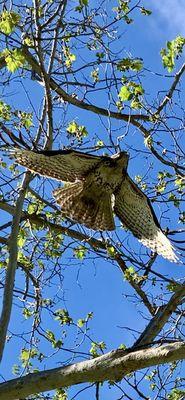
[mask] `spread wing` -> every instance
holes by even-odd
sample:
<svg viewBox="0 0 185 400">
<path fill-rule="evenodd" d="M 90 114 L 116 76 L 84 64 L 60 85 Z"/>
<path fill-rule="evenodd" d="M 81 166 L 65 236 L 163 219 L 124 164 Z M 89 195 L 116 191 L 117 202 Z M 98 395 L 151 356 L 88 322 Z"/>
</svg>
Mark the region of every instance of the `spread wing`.
<svg viewBox="0 0 185 400">
<path fill-rule="evenodd" d="M 17 163 L 36 173 L 61 181 L 67 181 L 72 182 L 83 179 L 87 174 L 101 162 L 104 157 L 97 156 L 91 155 L 76 151 L 72 150 L 46 151 L 34 151 L 15 148 L 9 151 L 10 158 L 15 158 Z"/>
<path fill-rule="evenodd" d="M 179 260 L 175 253 L 172 245 L 167 237 L 163 233 L 158 222 L 149 200 L 147 197 L 127 175 L 125 180 L 122 184 L 119 192 L 115 194 L 115 201 L 114 210 L 116 214 L 119 218 L 125 227 L 127 227 L 143 244 L 164 257 L 171 261 L 176 262 Z"/>
</svg>

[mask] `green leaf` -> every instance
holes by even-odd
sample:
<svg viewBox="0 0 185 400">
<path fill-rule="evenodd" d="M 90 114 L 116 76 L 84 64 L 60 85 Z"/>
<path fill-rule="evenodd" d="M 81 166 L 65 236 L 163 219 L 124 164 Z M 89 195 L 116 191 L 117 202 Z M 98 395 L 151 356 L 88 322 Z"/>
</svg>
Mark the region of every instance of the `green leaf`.
<svg viewBox="0 0 185 400">
<path fill-rule="evenodd" d="M 93 69 L 93 71 L 91 71 L 90 75 L 93 80 L 95 83 L 99 81 L 99 68 L 95 68 L 97 69 Z"/>
<path fill-rule="evenodd" d="M 156 185 L 156 192 L 159 193 L 163 193 L 165 191 L 166 187 L 166 182 L 165 181 L 161 181 L 160 183 Z"/>
<path fill-rule="evenodd" d="M 131 83 L 133 88 L 134 93 L 136 96 L 144 94 L 144 90 L 142 86 L 137 84 Z"/>
<path fill-rule="evenodd" d="M 140 9 L 142 14 L 146 16 L 148 16 L 152 14 L 152 11 L 147 9 L 143 7 L 141 7 L 141 9 Z"/>
<path fill-rule="evenodd" d="M 34 358 L 38 355 L 38 351 L 36 349 L 32 349 L 28 350 L 24 348 L 24 349 L 21 350 L 20 359 L 22 361 L 22 365 L 24 366 L 28 365 L 30 359 Z"/>
<path fill-rule="evenodd" d="M 33 116 L 32 113 L 29 113 L 21 111 L 19 114 L 20 119 L 21 121 L 21 125 L 27 129 L 29 129 L 32 125 L 33 127 L 33 123 L 32 120 Z"/>
<path fill-rule="evenodd" d="M 74 322 L 73 321 L 71 317 L 69 315 L 68 311 L 64 309 L 60 309 L 56 311 L 55 314 L 56 315 L 55 320 L 60 322 L 61 325 L 69 325 Z"/>
<path fill-rule="evenodd" d="M 175 60 L 179 58 L 181 56 L 185 42 L 185 38 L 181 36 L 177 36 L 174 40 L 170 41 L 167 42 L 167 49 L 162 49 L 160 53 L 161 55 L 164 68 L 167 68 L 169 73 L 173 71 L 175 64 Z"/>
<path fill-rule="evenodd" d="M 3 160 L 2 162 L 2 159 L 0 159 L 0 167 L 3 169 L 7 167 L 7 162 L 6 164 Z"/>
<path fill-rule="evenodd" d="M 123 18 L 127 24 L 129 24 L 133 23 L 133 19 L 128 17 L 126 14 Z"/>
<path fill-rule="evenodd" d="M 103 349 L 104 350 L 105 348 L 106 350 L 106 346 L 105 342 L 101 341 L 102 342 L 93 342 L 91 343 L 90 354 L 95 358 L 99 356 L 100 355 L 98 351 L 99 350 L 101 350 L 101 354 Z"/>
<path fill-rule="evenodd" d="M 125 58 L 120 61 L 119 61 L 117 65 L 117 69 L 124 72 L 130 69 L 134 71 L 140 71 L 143 67 L 143 63 L 141 59 L 133 59 Z"/>
<path fill-rule="evenodd" d="M 31 47 L 35 44 L 34 43 L 33 39 L 32 39 L 28 36 L 26 36 L 23 41 L 23 42 L 26 46 Z"/>
<path fill-rule="evenodd" d="M 85 126 L 76 124 L 76 121 L 71 121 L 68 126 L 66 130 L 67 130 L 68 135 L 75 137 L 80 141 L 85 137 L 89 136 L 88 135 L 88 133 L 85 127 Z"/>
<path fill-rule="evenodd" d="M 168 290 L 172 292 L 176 292 L 179 287 L 179 286 L 175 281 L 174 283 L 170 283 L 166 286 Z"/>
<path fill-rule="evenodd" d="M 102 140 L 98 140 L 96 143 L 96 146 L 99 147 L 103 147 L 104 146 L 104 142 Z"/>
<path fill-rule="evenodd" d="M 48 339 L 52 342 L 56 341 L 55 340 L 55 336 L 54 333 L 50 330 L 46 330 L 46 335 Z"/>
<path fill-rule="evenodd" d="M 68 398 L 67 392 L 63 389 L 57 389 L 53 398 L 53 400 L 67 400 Z"/>
<path fill-rule="evenodd" d="M 73 63 L 76 59 L 76 55 L 71 53 L 70 48 L 67 44 L 66 46 L 66 40 L 65 43 L 62 47 L 63 54 L 65 58 L 65 64 L 68 69 L 70 69 Z"/>
<path fill-rule="evenodd" d="M 178 208 L 180 204 L 180 201 L 179 200 L 174 193 L 170 193 L 168 197 L 169 199 L 169 200 L 173 201 L 174 206 Z"/>
<path fill-rule="evenodd" d="M 122 343 L 123 344 L 120 344 L 118 348 L 122 350 L 126 350 L 127 348 L 127 346 L 126 345 Z"/>
<path fill-rule="evenodd" d="M 132 100 L 131 105 L 132 108 L 137 109 L 142 108 L 142 104 L 140 100 L 140 96 L 143 95 L 144 91 L 143 87 L 141 85 L 131 81 L 126 84 L 122 86 L 118 96 L 119 96 L 122 102 Z"/>
<path fill-rule="evenodd" d="M 144 277 L 139 275 L 135 270 L 133 266 L 131 266 L 127 268 L 124 272 L 124 279 L 130 282 L 134 282 L 138 284 L 144 281 L 145 279 Z"/>
<path fill-rule="evenodd" d="M 179 389 L 176 388 L 172 389 L 172 390 L 170 394 L 168 394 L 167 399 L 170 400 L 183 400 L 185 397 L 185 389 Z"/>
<path fill-rule="evenodd" d="M 137 99 L 133 99 L 131 102 L 130 106 L 132 107 L 130 108 L 137 109 L 141 109 L 142 107 L 142 103 Z"/>
<path fill-rule="evenodd" d="M 179 190 L 183 190 L 185 187 L 185 178 L 183 177 L 177 177 L 175 181 L 175 185 L 179 187 L 178 188 Z"/>
<path fill-rule="evenodd" d="M 68 125 L 67 130 L 67 132 L 73 135 L 75 134 L 76 136 L 76 132 L 78 128 L 78 124 L 74 121 L 73 121 Z"/>
<path fill-rule="evenodd" d="M 85 247 L 80 245 L 80 246 L 75 249 L 74 250 L 75 257 L 81 260 L 83 260 L 86 254 L 87 250 Z"/>
<path fill-rule="evenodd" d="M 46 335 L 48 339 L 52 344 L 52 347 L 55 348 L 61 348 L 63 344 L 64 343 L 60 340 L 56 340 L 55 337 L 54 333 L 52 331 L 48 330 L 46 331 Z"/>
<path fill-rule="evenodd" d="M 27 308 L 24 308 L 22 314 L 23 312 L 23 315 L 25 318 L 26 319 L 30 318 L 34 313 L 34 312 Z"/>
<path fill-rule="evenodd" d="M 7 11 L 3 11 L 0 15 L 0 31 L 4 32 L 3 33 L 8 35 L 9 34 L 13 32 L 15 28 L 18 24 L 20 20 L 20 15 L 14 12 Z"/>
<path fill-rule="evenodd" d="M 121 101 L 125 102 L 123 101 L 128 101 L 132 99 L 133 95 L 131 92 L 129 87 L 127 86 L 122 86 L 120 90 L 119 95 L 118 95 L 121 100 Z"/>
<path fill-rule="evenodd" d="M 8 105 L 2 101 L 0 101 L 0 118 L 6 121 L 9 121 L 11 118 L 11 109 L 9 105 Z"/>
<path fill-rule="evenodd" d="M 4 55 L 7 66 L 7 69 L 11 72 L 15 72 L 18 68 L 23 67 L 26 61 L 25 57 L 21 49 L 17 49 L 11 50 L 6 49 L 0 54 Z"/>
<path fill-rule="evenodd" d="M 115 248 L 112 246 L 108 247 L 107 248 L 107 252 L 110 257 L 114 258 L 115 256 Z"/>
<path fill-rule="evenodd" d="M 19 249 L 23 248 L 24 245 L 26 240 L 26 234 L 25 230 L 21 229 L 20 229 L 18 237 L 17 246 L 18 244 Z"/>
<path fill-rule="evenodd" d="M 78 319 L 77 323 L 78 327 L 83 327 L 85 323 L 85 320 L 83 319 Z"/>
<path fill-rule="evenodd" d="M 97 52 L 96 55 L 96 56 L 100 62 L 105 56 L 105 53 L 101 52 Z"/>
</svg>

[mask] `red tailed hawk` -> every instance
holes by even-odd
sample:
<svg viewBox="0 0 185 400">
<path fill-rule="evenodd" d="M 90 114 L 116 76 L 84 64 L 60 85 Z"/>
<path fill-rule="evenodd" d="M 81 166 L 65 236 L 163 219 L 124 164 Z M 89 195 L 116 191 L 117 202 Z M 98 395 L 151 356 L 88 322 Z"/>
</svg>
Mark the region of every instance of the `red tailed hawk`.
<svg viewBox="0 0 185 400">
<path fill-rule="evenodd" d="M 150 202 L 148 198 L 131 179 L 127 173 L 127 168 L 129 157 L 126 152 L 121 152 L 111 157 L 105 156 L 96 156 L 72 150 L 46 151 L 33 151 L 16 148 L 10 151 L 11 155 L 16 159 L 17 163 L 36 173 L 64 182 L 70 182 L 67 187 L 59 188 L 54 191 L 53 194 L 56 201 L 61 207 L 64 214 L 77 222 L 84 224 L 86 227 L 101 231 L 114 230 L 115 226 L 113 213 L 116 214 L 126 228 L 130 230 L 144 245 L 171 261 L 177 262 L 178 260 L 172 245 L 167 237 L 163 234 Z"/>
</svg>

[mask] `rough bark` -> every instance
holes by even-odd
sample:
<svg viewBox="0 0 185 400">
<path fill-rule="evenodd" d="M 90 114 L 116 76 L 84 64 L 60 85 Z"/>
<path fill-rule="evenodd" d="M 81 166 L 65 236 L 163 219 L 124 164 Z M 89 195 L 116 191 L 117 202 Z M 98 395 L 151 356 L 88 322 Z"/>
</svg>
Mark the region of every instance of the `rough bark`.
<svg viewBox="0 0 185 400">
<path fill-rule="evenodd" d="M 41 372 L 33 373 L 23 377 L 9 381 L 0 385 L 0 400 L 10 400 L 21 399 L 32 394 L 60 388 L 86 382 L 98 382 L 110 380 L 117 381 L 121 380 L 125 375 L 137 370 L 152 366 L 171 362 L 184 359 L 185 357 L 185 342 L 176 342 L 155 347 L 136 350 L 129 349 L 127 350 L 116 350 L 94 359 L 73 364 L 66 367 L 52 369 Z"/>
</svg>

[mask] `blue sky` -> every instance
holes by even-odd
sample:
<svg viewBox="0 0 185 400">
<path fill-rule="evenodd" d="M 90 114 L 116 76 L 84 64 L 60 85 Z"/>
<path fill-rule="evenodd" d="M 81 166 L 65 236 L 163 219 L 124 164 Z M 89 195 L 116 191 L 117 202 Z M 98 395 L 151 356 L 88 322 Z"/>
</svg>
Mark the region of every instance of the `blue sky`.
<svg viewBox="0 0 185 400">
<path fill-rule="evenodd" d="M 105 259 L 97 257 L 93 261 L 91 253 L 88 258 L 81 262 L 71 255 L 71 252 L 67 252 L 61 262 L 61 271 L 62 283 L 60 287 L 58 278 L 54 279 L 56 290 L 61 298 L 56 308 L 66 308 L 74 319 L 85 317 L 88 312 L 94 311 L 94 318 L 90 322 L 91 336 L 97 341 L 105 341 L 108 351 L 123 343 L 129 347 L 134 343 L 134 333 L 124 328 L 128 327 L 136 330 L 135 334 L 137 338 L 137 332 L 141 332 L 147 323 L 149 316 L 136 300 L 132 298 L 133 294 L 128 284 L 123 278 L 119 269 Z M 158 72 L 164 72 L 161 62 L 160 53 L 161 47 L 165 47 L 165 41 L 174 39 L 178 35 L 185 35 L 185 14 L 184 1 L 172 0 L 153 0 L 144 2 L 145 7 L 152 9 L 153 13 L 150 17 L 137 16 L 133 26 L 124 27 L 123 44 L 125 51 L 134 56 L 143 57 L 146 68 Z M 139 174 L 145 175 L 148 168 L 148 155 L 141 136 L 133 132 L 131 136 L 133 143 L 122 142 L 123 150 L 130 145 L 143 151 L 136 166 L 135 160 L 135 153 L 131 153 L 131 159 L 129 170 L 132 177 Z M 92 136 L 96 132 L 100 132 L 100 137 L 106 140 L 106 128 L 109 124 L 104 119 L 104 129 L 100 119 L 92 114 L 72 107 L 68 118 L 75 118 L 79 124 L 85 125 Z M 175 275 L 177 279 L 183 276 L 182 266 L 175 266 L 160 257 L 155 266 L 155 270 L 163 273 L 173 278 L 175 268 Z M 13 355 L 18 356 L 20 349 L 14 340 L 7 346 L 2 370 L 5 377 L 9 376 L 9 368 L 12 364 Z M 31 326 L 27 326 L 20 312 L 19 323 L 15 326 L 18 308 L 14 306 L 14 312 L 10 326 L 10 331 L 17 333 L 23 329 L 30 330 Z M 119 389 L 111 389 L 104 385 L 100 390 L 100 399 L 115 400 L 122 396 Z M 51 358 L 47 359 L 41 369 L 57 366 L 69 356 L 64 352 L 59 352 L 51 363 Z M 42 89 L 37 82 L 27 82 L 25 87 L 33 101 L 36 95 L 42 96 Z M 153 80 L 152 74 L 146 77 L 147 90 L 154 94 L 161 85 L 163 79 Z M 73 340 L 78 349 L 81 338 L 75 327 L 73 331 L 65 341 L 66 348 Z M 140 251 L 141 247 L 135 239 L 129 236 L 128 242 L 126 237 L 124 244 L 126 248 L 134 246 L 135 250 Z M 151 186 L 157 172 L 162 166 L 154 161 L 154 169 L 147 176 Z M 61 333 L 60 327 L 56 327 L 56 323 L 49 319 L 44 322 L 47 329 L 56 328 L 56 336 L 60 337 Z M 94 391 L 81 393 L 79 399 L 86 400 L 90 393 L 93 399 Z M 18 271 L 16 283 L 17 287 L 23 283 L 23 275 Z M 112 128 L 119 129 L 123 132 L 122 123 L 112 121 Z M 54 295 L 53 289 L 46 289 L 45 298 Z M 154 207 L 160 219 L 161 213 L 161 208 L 159 204 Z M 51 184 L 45 183 L 49 192 L 45 195 L 51 198 Z M 88 351 L 91 343 L 87 340 L 82 351 Z M 69 400 L 79 390 L 75 387 L 70 392 Z M 37 188 L 41 181 L 37 179 L 33 182 L 33 187 Z M 139 400 L 131 389 L 127 389 L 129 394 L 134 396 L 134 400 Z M 42 352 L 46 351 L 46 342 L 41 343 Z M 162 222 L 163 226 L 170 224 L 163 217 Z M 173 227 L 173 218 L 176 218 L 176 214 L 173 210 L 171 223 Z M 151 290 L 154 297 L 157 292 L 151 285 Z M 163 89 L 168 88 L 168 80 L 166 80 Z M 64 140 L 62 135 L 57 144 L 59 145 Z M 143 384 L 147 393 L 148 382 Z M 23 88 L 16 86 L 18 91 L 23 92 Z M 140 311 L 144 312 L 144 318 L 140 317 Z M 24 105 L 20 99 L 22 107 L 26 105 L 24 97 Z M 103 104 L 103 97 L 99 100 Z M 51 348 L 48 353 L 53 353 Z M 56 118 L 61 119 L 60 114 Z M 27 112 L 29 110 L 29 102 Z M 79 228 L 83 231 L 83 227 Z M 161 289 L 161 297 L 163 293 Z"/>
<path fill-rule="evenodd" d="M 162 0 L 164 1 L 156 0 L 150 0 L 150 7 L 154 9 L 154 13 L 158 18 L 152 18 L 152 24 L 154 28 L 154 34 L 157 30 L 161 34 L 171 35 L 178 34 L 185 35 L 184 16 L 185 12 L 184 7 L 184 0 Z M 165 30 L 163 29 L 165 23 Z M 144 3 L 147 5 L 147 1 Z M 169 36 L 168 39 L 169 41 Z"/>
</svg>

